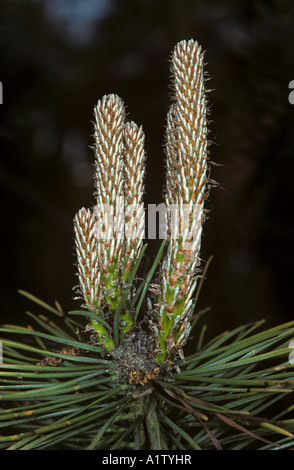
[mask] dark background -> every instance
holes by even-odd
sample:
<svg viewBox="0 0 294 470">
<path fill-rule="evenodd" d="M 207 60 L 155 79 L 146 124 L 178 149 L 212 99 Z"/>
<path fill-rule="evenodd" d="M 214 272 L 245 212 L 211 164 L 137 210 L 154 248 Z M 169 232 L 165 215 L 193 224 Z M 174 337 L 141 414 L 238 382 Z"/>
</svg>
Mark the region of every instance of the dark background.
<svg viewBox="0 0 294 470">
<path fill-rule="evenodd" d="M 76 284 L 72 219 L 79 208 L 93 206 L 93 153 L 89 147 L 93 144 L 93 106 L 105 93 L 117 93 L 126 102 L 129 118 L 143 126 L 146 135 L 147 167 L 145 203 L 161 203 L 164 180 L 163 138 L 169 99 L 169 60 L 171 51 L 179 40 L 194 38 L 206 49 L 207 70 L 211 78 L 208 87 L 214 89 L 209 95 L 211 106 L 211 159 L 223 166 L 212 167 L 212 176 L 223 188 L 212 190 L 207 206 L 212 211 L 204 229 L 202 255 L 205 260 L 214 255 L 201 295 L 199 308 L 212 307 L 207 317 L 210 332 L 217 332 L 263 318 L 271 324 L 293 320 L 293 190 L 294 106 L 289 103 L 289 82 L 294 79 L 294 1 L 198 0 L 2 0 L 0 14 L 0 77 L 3 87 L 3 103 L 0 107 L 1 167 L 1 322 L 28 322 L 23 312 L 33 305 L 17 293 L 17 289 L 25 289 L 51 304 L 57 298 L 65 310 L 80 307 L 73 297 L 72 287 Z M 148 253 L 151 257 L 159 244 L 151 242 Z"/>
</svg>

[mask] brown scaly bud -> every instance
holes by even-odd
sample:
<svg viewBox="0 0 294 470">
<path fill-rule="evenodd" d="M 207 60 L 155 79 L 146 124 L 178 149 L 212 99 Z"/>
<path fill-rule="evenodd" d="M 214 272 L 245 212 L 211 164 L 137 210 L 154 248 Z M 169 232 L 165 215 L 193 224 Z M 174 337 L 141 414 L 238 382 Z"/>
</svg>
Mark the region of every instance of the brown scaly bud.
<svg viewBox="0 0 294 470">
<path fill-rule="evenodd" d="M 95 122 L 94 128 L 95 132 L 95 152 L 96 162 L 95 160 L 96 171 L 95 175 L 96 181 L 96 186 L 97 204 L 111 204 L 116 205 L 116 198 L 124 195 L 123 190 L 123 139 L 125 120 L 125 111 L 124 104 L 121 98 L 113 94 L 103 96 L 94 108 Z"/>
<path fill-rule="evenodd" d="M 97 253 L 97 243 L 95 235 L 95 218 L 90 210 L 83 208 L 75 215 L 74 222 L 75 240 L 78 268 L 79 286 L 80 292 L 85 303 L 86 308 L 91 311 L 99 306 L 100 300 L 100 277 Z"/>
<path fill-rule="evenodd" d="M 108 352 L 112 350 L 114 346 L 114 342 L 107 329 L 100 321 L 101 313 L 101 276 L 99 270 L 97 247 L 97 242 L 95 234 L 96 226 L 95 218 L 92 212 L 82 207 L 76 215 L 74 221 L 75 241 L 78 267 L 79 289 L 83 299 L 85 308 L 91 312 L 97 314 L 97 320 L 90 319 L 98 343 Z"/>
<path fill-rule="evenodd" d="M 144 143 L 145 138 L 142 127 L 138 127 L 134 122 L 129 122 L 125 124 L 124 133 L 125 155 L 124 177 L 125 209 L 125 280 L 126 280 L 140 252 L 144 235 L 145 216 L 143 203 L 144 187 L 145 158 Z"/>
<path fill-rule="evenodd" d="M 120 268 L 122 262 L 124 241 L 124 171 L 124 139 L 125 111 L 123 101 L 117 95 L 111 94 L 103 97 L 97 104 L 94 110 L 95 118 L 95 165 L 96 191 L 97 203 L 94 209 L 96 220 L 96 232 L 98 257 L 105 299 L 107 305 L 110 311 L 114 312 L 118 305 L 121 297 Z"/>
<path fill-rule="evenodd" d="M 161 327 L 159 336 L 157 340 L 157 348 L 162 351 L 156 356 L 159 362 L 170 360 L 174 352 L 184 345 L 189 333 L 190 326 L 187 322 L 192 312 L 192 303 L 191 298 L 196 286 L 196 274 L 200 261 L 200 253 L 202 226 L 205 218 L 204 203 L 207 196 L 207 184 L 209 176 L 207 142 L 207 116 L 203 66 L 204 55 L 201 48 L 196 41 L 180 41 L 176 46 L 172 56 L 173 101 L 167 117 L 166 144 L 166 192 L 165 196 L 168 212 L 169 241 L 166 256 L 162 263 L 160 273 L 160 281 L 162 289 L 159 299 L 160 307 L 157 312 L 157 321 Z M 188 327 L 185 335 L 180 325 L 184 324 Z"/>
</svg>

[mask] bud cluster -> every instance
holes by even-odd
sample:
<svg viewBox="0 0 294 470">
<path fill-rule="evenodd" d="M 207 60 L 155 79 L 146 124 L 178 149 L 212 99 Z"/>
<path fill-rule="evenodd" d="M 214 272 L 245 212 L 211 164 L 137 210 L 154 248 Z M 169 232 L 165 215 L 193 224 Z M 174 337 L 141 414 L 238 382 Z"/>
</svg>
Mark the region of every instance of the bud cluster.
<svg viewBox="0 0 294 470">
<path fill-rule="evenodd" d="M 143 201 L 145 164 L 144 131 L 133 122 L 126 122 L 125 104 L 116 94 L 103 96 L 94 109 L 95 119 L 95 189 L 96 203 L 93 210 L 81 209 L 75 217 L 75 236 L 78 265 L 79 289 L 86 309 L 91 312 L 90 321 L 98 342 L 108 353 L 116 349 L 113 334 L 118 313 L 119 334 L 122 342 L 128 337 L 136 322 L 132 300 L 135 290 L 130 288 L 133 278 L 133 271 L 140 254 L 145 233 L 144 228 L 145 215 Z M 204 203 L 208 193 L 209 179 L 207 127 L 207 104 L 203 66 L 204 54 L 197 42 L 191 40 L 178 43 L 173 52 L 171 63 L 173 98 L 167 117 L 166 140 L 166 180 L 165 199 L 167 219 L 167 250 L 161 262 L 156 283 L 149 288 L 153 295 L 153 305 L 148 313 L 149 331 L 155 345 L 154 360 L 160 364 L 172 363 L 176 353 L 181 353 L 190 331 L 189 321 L 193 311 L 193 297 L 199 273 L 202 228 L 205 217 Z"/>
<path fill-rule="evenodd" d="M 145 156 L 144 147 L 144 135 L 142 129 L 137 127 L 135 123 L 125 123 L 125 110 L 123 102 L 117 95 L 111 94 L 103 97 L 94 108 L 95 122 L 95 184 L 96 204 L 92 211 L 81 209 L 75 217 L 76 250 L 78 262 L 79 282 L 79 288 L 86 308 L 97 316 L 97 321 L 90 319 L 99 344 L 109 351 L 114 348 L 114 343 L 110 340 L 109 331 L 102 325 L 106 320 L 112 328 L 114 314 L 118 307 L 128 283 L 128 279 L 138 257 L 142 246 L 142 241 L 140 220 L 134 218 L 133 223 L 128 223 L 133 214 L 128 214 L 125 206 L 133 203 L 141 208 L 144 192 L 143 185 Z M 130 329 L 134 320 L 130 311 L 126 308 L 121 312 L 119 322 L 120 333 L 124 336 Z M 132 233 L 124 237 L 124 228 L 126 221 L 132 228 Z"/>
</svg>

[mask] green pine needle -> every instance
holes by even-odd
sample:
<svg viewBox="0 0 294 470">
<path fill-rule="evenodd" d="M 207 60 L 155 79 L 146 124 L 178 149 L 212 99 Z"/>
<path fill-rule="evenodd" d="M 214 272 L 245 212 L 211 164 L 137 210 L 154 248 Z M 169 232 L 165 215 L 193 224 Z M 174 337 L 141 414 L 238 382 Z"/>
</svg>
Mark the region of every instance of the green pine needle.
<svg viewBox="0 0 294 470">
<path fill-rule="evenodd" d="M 84 317 L 88 312 L 76 311 L 60 315 L 63 325 L 56 325 L 49 315 L 57 315 L 56 310 L 25 292 L 26 297 L 47 311 L 47 315 L 29 315 L 38 328 L 3 325 L 0 330 L 3 349 L 3 363 L 0 370 L 0 449 L 22 450 L 39 449 L 146 449 L 162 450 L 221 449 L 294 449 L 293 389 L 294 385 L 293 365 L 288 362 L 289 344 L 294 335 L 294 321 L 268 329 L 264 329 L 264 322 L 241 326 L 205 343 L 205 338 L 201 332 L 195 343 L 196 351 L 178 364 L 179 370 L 174 370 L 145 385 L 131 385 L 120 377 L 118 362 L 110 357 L 103 357 L 101 349 L 84 338 L 78 340 L 66 322 L 72 315 Z M 49 357 L 61 360 L 57 365 L 45 365 Z M 72 347 L 81 350 L 80 355 L 68 355 Z M 148 278 L 137 299 L 141 299 Z"/>
</svg>

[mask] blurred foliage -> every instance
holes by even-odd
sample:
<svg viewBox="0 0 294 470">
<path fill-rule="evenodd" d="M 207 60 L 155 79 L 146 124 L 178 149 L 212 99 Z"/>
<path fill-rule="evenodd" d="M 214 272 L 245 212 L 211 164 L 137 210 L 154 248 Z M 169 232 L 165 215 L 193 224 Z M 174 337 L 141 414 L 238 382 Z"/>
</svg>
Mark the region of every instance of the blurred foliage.
<svg viewBox="0 0 294 470">
<path fill-rule="evenodd" d="M 170 52 L 178 40 L 192 38 L 199 41 L 207 52 L 211 109 L 211 159 L 224 166 L 212 168 L 212 177 L 220 182 L 223 188 L 212 191 L 208 206 L 212 211 L 204 229 L 202 257 L 215 256 L 200 298 L 203 308 L 211 305 L 216 331 L 264 318 L 274 322 L 291 319 L 291 290 L 286 287 L 292 276 L 293 254 L 292 210 L 293 206 L 293 140 L 294 108 L 288 101 L 288 84 L 294 77 L 294 5 L 292 0 L 227 1 L 175 0 L 70 0 L 1 0 L 0 72 L 4 103 L 0 108 L 2 218 L 2 305 L 1 320 L 16 319 L 25 306 L 16 289 L 25 289 L 50 302 L 58 299 L 69 309 L 76 306 L 72 299 L 72 288 L 76 283 L 73 250 L 73 216 L 79 208 L 92 202 L 92 117 L 94 103 L 106 93 L 117 93 L 126 101 L 130 118 L 143 126 L 146 136 L 147 158 L 146 203 L 161 203 L 164 174 L 163 137 L 169 97 L 168 89 Z M 150 241 L 150 253 L 159 243 Z"/>
</svg>

